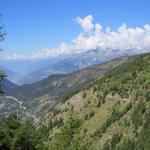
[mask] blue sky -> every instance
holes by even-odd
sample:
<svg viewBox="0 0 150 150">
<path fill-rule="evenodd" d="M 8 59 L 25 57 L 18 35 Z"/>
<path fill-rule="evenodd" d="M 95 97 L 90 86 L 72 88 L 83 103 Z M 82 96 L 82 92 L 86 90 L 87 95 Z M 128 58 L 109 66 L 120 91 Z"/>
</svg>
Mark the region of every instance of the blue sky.
<svg viewBox="0 0 150 150">
<path fill-rule="evenodd" d="M 6 40 L 0 45 L 4 50 L 0 55 L 17 53 L 20 54 L 27 54 L 34 53 L 44 48 L 49 48 L 49 49 L 58 47 L 61 42 L 69 43 L 82 31 L 76 20 L 77 15 L 82 18 L 91 14 L 94 18 L 94 22 L 100 23 L 104 27 L 110 26 L 114 30 L 118 28 L 121 24 L 125 22 L 128 26 L 133 27 L 141 27 L 146 24 L 150 24 L 149 12 L 150 4 L 150 0 L 0 0 L 0 11 L 2 14 L 2 23 L 5 24 L 5 29 L 7 33 Z"/>
</svg>

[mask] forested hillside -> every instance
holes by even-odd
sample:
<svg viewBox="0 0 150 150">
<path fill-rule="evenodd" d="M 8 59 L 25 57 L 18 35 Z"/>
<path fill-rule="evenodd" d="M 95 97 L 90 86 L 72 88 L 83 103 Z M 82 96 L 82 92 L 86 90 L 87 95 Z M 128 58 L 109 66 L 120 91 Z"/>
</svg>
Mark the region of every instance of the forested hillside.
<svg viewBox="0 0 150 150">
<path fill-rule="evenodd" d="M 87 89 L 79 93 L 73 97 L 64 104 L 58 106 L 58 110 L 61 112 L 50 119 L 54 120 L 60 118 L 65 121 L 65 125 L 59 130 L 57 126 L 53 128 L 51 134 L 53 133 L 54 135 L 49 145 L 51 149 L 72 149 L 76 146 L 78 146 L 74 149 L 119 149 L 117 150 L 124 149 L 146 149 L 146 150 L 150 149 L 149 139 L 150 123 L 149 114 L 150 116 L 150 54 L 144 54 L 136 57 L 135 61 L 121 68 L 117 69 L 98 80 L 94 83 Z M 69 119 L 69 121 L 67 117 L 72 109 L 76 112 L 75 119 Z M 68 141 L 68 135 L 71 138 Z"/>
<path fill-rule="evenodd" d="M 103 77 L 98 79 L 89 86 L 80 91 L 74 95 L 68 96 L 68 98 L 58 103 L 55 107 L 55 111 L 46 114 L 39 125 L 32 126 L 22 125 L 18 127 L 13 137 L 9 136 L 8 135 L 10 131 L 6 123 L 9 118 L 7 118 L 1 126 L 1 132 L 7 134 L 1 134 L 0 141 L 1 150 L 6 143 L 10 143 L 9 148 L 13 149 L 14 145 L 19 150 L 21 146 L 33 145 L 27 149 L 39 149 L 41 148 L 51 150 L 125 150 L 129 149 L 142 150 L 150 150 L 150 145 L 149 138 L 150 132 L 150 62 L 150 54 L 135 55 L 133 61 L 121 66 L 115 68 L 111 71 L 106 73 Z M 38 139 L 34 134 L 39 134 L 40 134 L 40 138 Z M 25 135 L 29 133 L 29 132 L 34 133 L 29 135 Z M 28 136 L 29 140 L 25 140 Z M 25 129 L 27 132 L 23 133 Z"/>
<path fill-rule="evenodd" d="M 145 55 L 136 56 L 136 59 L 131 63 L 121 68 L 114 69 L 114 71 L 106 75 L 102 78 L 94 82 L 89 88 L 82 91 L 65 102 L 57 107 L 59 113 L 54 115 L 48 122 L 48 126 L 53 122 L 62 119 L 65 125 L 61 128 L 56 124 L 52 129 L 50 133 L 51 140 L 49 145 L 49 149 L 104 149 L 113 149 L 117 150 L 124 149 L 146 149 L 146 150 L 150 149 L 149 139 L 150 123 L 149 114 L 150 116 L 150 54 L 143 54 Z M 68 119 L 71 110 L 74 110 L 75 118 L 69 117 L 71 119 Z"/>
</svg>

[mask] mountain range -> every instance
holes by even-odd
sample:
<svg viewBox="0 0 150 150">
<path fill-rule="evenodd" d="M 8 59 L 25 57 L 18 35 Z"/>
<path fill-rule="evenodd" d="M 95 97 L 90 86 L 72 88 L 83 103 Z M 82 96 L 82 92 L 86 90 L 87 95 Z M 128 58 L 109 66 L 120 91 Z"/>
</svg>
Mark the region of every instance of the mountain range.
<svg viewBox="0 0 150 150">
<path fill-rule="evenodd" d="M 85 52 L 72 54 L 61 56 L 55 57 L 53 58 L 29 60 L 1 60 L 0 62 L 1 68 L 8 68 L 6 69 L 7 78 L 11 81 L 15 83 L 20 85 L 24 84 L 33 83 L 41 80 L 53 74 L 65 74 L 77 71 L 82 69 L 96 64 L 100 64 L 111 60 L 121 56 L 128 56 L 128 53 L 124 53 L 124 52 L 116 54 L 117 50 L 107 50 L 107 55 L 106 52 L 99 49 L 93 49 L 95 50 L 90 50 Z M 134 54 L 134 52 L 130 54 L 130 55 Z"/>
</svg>

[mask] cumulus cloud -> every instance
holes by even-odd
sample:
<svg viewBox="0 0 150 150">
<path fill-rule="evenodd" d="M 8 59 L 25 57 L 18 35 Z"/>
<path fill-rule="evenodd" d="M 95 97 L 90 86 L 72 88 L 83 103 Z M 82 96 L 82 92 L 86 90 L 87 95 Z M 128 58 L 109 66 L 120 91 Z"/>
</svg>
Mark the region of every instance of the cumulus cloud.
<svg viewBox="0 0 150 150">
<path fill-rule="evenodd" d="M 91 31 L 94 27 L 93 20 L 93 16 L 91 15 L 87 16 L 86 17 L 82 19 L 83 18 L 77 17 L 76 19 L 78 23 L 83 29 L 83 30 L 87 32 Z"/>
<path fill-rule="evenodd" d="M 81 53 L 91 49 L 98 49 L 106 52 L 112 50 L 116 50 L 120 52 L 125 52 L 134 51 L 134 53 L 136 53 L 145 52 L 150 50 L 150 25 L 148 24 L 147 24 L 142 27 L 129 27 L 124 23 L 117 28 L 119 29 L 113 30 L 109 27 L 105 28 L 104 29 L 100 23 L 94 23 L 93 17 L 94 16 L 90 15 L 83 18 L 78 17 L 76 18 L 77 22 L 82 28 L 82 30 L 78 36 L 69 43 L 71 44 L 62 43 L 57 47 L 59 48 L 51 49 L 44 49 L 40 51 L 35 54 L 29 56 L 27 55 L 17 55 L 17 54 L 6 56 L 5 59 L 36 59 L 52 57 L 76 53 Z"/>
</svg>

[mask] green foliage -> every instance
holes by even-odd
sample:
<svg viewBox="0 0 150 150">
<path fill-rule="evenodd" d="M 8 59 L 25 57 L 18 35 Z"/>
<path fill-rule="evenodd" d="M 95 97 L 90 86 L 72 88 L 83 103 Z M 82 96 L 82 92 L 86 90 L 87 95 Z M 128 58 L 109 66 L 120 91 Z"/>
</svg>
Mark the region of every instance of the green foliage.
<svg viewBox="0 0 150 150">
<path fill-rule="evenodd" d="M 53 119 L 50 119 L 48 125 L 48 129 L 51 130 L 55 127 L 59 128 L 63 126 L 64 124 L 62 116 L 61 118 L 58 119 L 58 118 L 51 120 Z"/>
<path fill-rule="evenodd" d="M 134 141 L 128 138 L 128 139 L 126 138 L 122 138 L 122 139 L 121 143 L 117 146 L 117 150 L 134 150 L 134 148 L 135 150 Z"/>
<path fill-rule="evenodd" d="M 64 96 L 60 98 L 62 103 L 63 103 L 73 96 L 74 95 L 79 92 L 78 88 L 77 90 L 68 91 L 70 92 L 64 95 Z"/>
<path fill-rule="evenodd" d="M 120 141 L 121 137 L 122 136 L 117 133 L 116 133 L 112 136 L 113 137 L 105 142 L 107 143 L 105 143 L 103 148 L 101 149 L 104 150 L 116 150 L 117 145 Z"/>
<path fill-rule="evenodd" d="M 43 125 L 39 125 L 39 126 L 36 130 L 36 131 L 39 135 L 41 138 L 42 139 L 45 141 L 49 139 L 51 128 L 48 126 L 41 124 Z"/>
<path fill-rule="evenodd" d="M 93 89 L 93 93 L 97 91 L 97 89 L 94 85 Z"/>
<path fill-rule="evenodd" d="M 90 118 L 94 116 L 95 114 L 95 112 L 91 110 L 89 114 L 89 116 Z"/>
<path fill-rule="evenodd" d="M 17 114 L 13 114 L 9 116 L 9 117 L 2 121 L 1 125 L 0 126 L 0 149 L 5 150 L 42 150 L 44 147 L 44 145 L 42 141 L 41 134 L 39 134 L 34 126 L 30 123 L 25 121 L 21 121 L 16 115 Z"/>
<path fill-rule="evenodd" d="M 60 109 L 59 111 L 58 109 L 54 107 L 54 109 L 53 107 L 51 111 L 53 114 L 53 116 L 58 115 L 56 114 L 60 113 Z"/>
<path fill-rule="evenodd" d="M 94 116 L 95 114 L 96 113 L 92 110 L 87 114 L 85 114 L 84 119 L 87 120 Z"/>
<path fill-rule="evenodd" d="M 143 122 L 142 117 L 145 112 L 146 108 L 145 109 L 145 104 L 141 102 L 137 104 L 134 108 L 133 112 L 131 116 L 131 119 L 135 127 L 136 130 L 138 127 L 138 126 L 142 125 L 142 120 Z"/>
<path fill-rule="evenodd" d="M 88 114 L 85 114 L 84 119 L 86 120 L 90 119 L 89 118 Z"/>
<path fill-rule="evenodd" d="M 50 144 L 50 147 L 53 147 L 49 149 L 51 149 L 55 150 L 55 149 L 59 150 L 59 149 L 61 150 L 66 149 L 66 148 L 71 146 L 72 144 L 73 139 L 75 135 L 78 131 L 81 124 L 80 120 L 79 120 L 75 118 L 71 115 L 68 121 L 61 130 L 61 131 L 55 138 L 54 143 Z"/>
<path fill-rule="evenodd" d="M 147 91 L 145 95 L 145 97 L 146 101 L 150 101 L 150 91 Z"/>
<path fill-rule="evenodd" d="M 11 150 L 37 150 L 38 148 L 39 141 L 37 136 L 36 133 L 34 126 L 30 123 L 29 122 L 25 122 L 17 131 L 15 135 L 12 143 Z"/>
<path fill-rule="evenodd" d="M 6 78 L 6 76 L 4 72 L 0 70 L 0 77 L 1 81 L 5 76 Z"/>
<path fill-rule="evenodd" d="M 0 28 L 0 42 L 3 41 L 6 33 L 3 31 L 3 27 L 1 25 Z M 4 72 L 0 70 L 0 82 L 1 84 L 1 80 L 6 76 Z M 0 95 L 4 93 L 3 92 L 1 85 L 0 86 Z M 1 49 L 0 48 L 0 50 L 1 50 Z"/>
<path fill-rule="evenodd" d="M 102 99 L 99 99 L 96 106 L 99 107 L 100 107 L 102 103 L 101 100 Z"/>
<path fill-rule="evenodd" d="M 80 129 L 82 121 L 73 114 L 71 114 L 68 120 L 65 124 L 61 129 L 60 133 L 57 134 L 52 140 L 49 145 L 49 150 L 84 150 L 84 149 L 86 146 L 87 145 L 83 143 L 86 142 L 83 140 L 87 137 L 84 135 L 84 131 L 82 134 L 80 130 Z"/>
<path fill-rule="evenodd" d="M 12 142 L 17 129 L 20 127 L 20 122 L 18 118 L 15 114 L 10 115 L 6 120 L 3 120 L 0 126 L 1 137 L 0 138 L 0 149 L 5 149 L 3 148 L 8 149 L 12 146 L 11 145 Z"/>
<path fill-rule="evenodd" d="M 117 105 L 115 104 L 112 109 L 112 114 L 111 115 L 107 120 L 100 128 L 101 129 L 99 129 L 94 133 L 94 137 L 101 137 L 102 135 L 110 125 L 116 121 L 117 121 L 125 114 L 131 109 L 132 105 L 131 104 L 127 105 L 125 109 L 121 111 L 119 110 Z"/>
<path fill-rule="evenodd" d="M 0 84 L 1 82 L 2 81 L 4 77 L 6 77 L 5 73 L 4 72 L 0 70 Z M 3 94 L 3 90 L 1 84 L 0 85 L 0 95 Z"/>
<path fill-rule="evenodd" d="M 4 32 L 3 27 L 1 24 L 0 29 L 0 42 L 4 40 L 5 38 L 6 33 Z M 0 16 L 1 18 L 1 14 Z"/>
<path fill-rule="evenodd" d="M 150 148 L 150 140 L 149 142 L 150 138 L 150 112 L 149 112 L 146 117 L 145 120 L 144 124 L 142 129 L 138 135 L 136 145 L 137 149 L 149 150 Z"/>
<path fill-rule="evenodd" d="M 149 69 L 150 71 L 150 54 L 144 54 L 142 55 L 141 55 L 133 57 L 133 62 L 128 64 L 128 63 L 121 67 L 116 68 L 112 71 L 107 74 L 102 78 L 98 80 L 96 80 L 93 84 L 93 88 L 98 86 L 98 92 L 101 91 L 103 92 L 103 102 L 105 102 L 105 100 L 104 99 L 107 93 L 118 94 L 122 97 L 125 98 L 129 96 L 135 88 L 137 90 L 139 89 L 140 91 L 140 87 L 144 87 L 149 88 L 150 80 L 149 75 L 150 77 Z"/>
<path fill-rule="evenodd" d="M 57 125 L 58 128 L 64 125 L 63 120 L 63 118 L 59 118 L 59 119 L 56 118 L 52 123 L 53 127 L 56 127 Z"/>
</svg>

